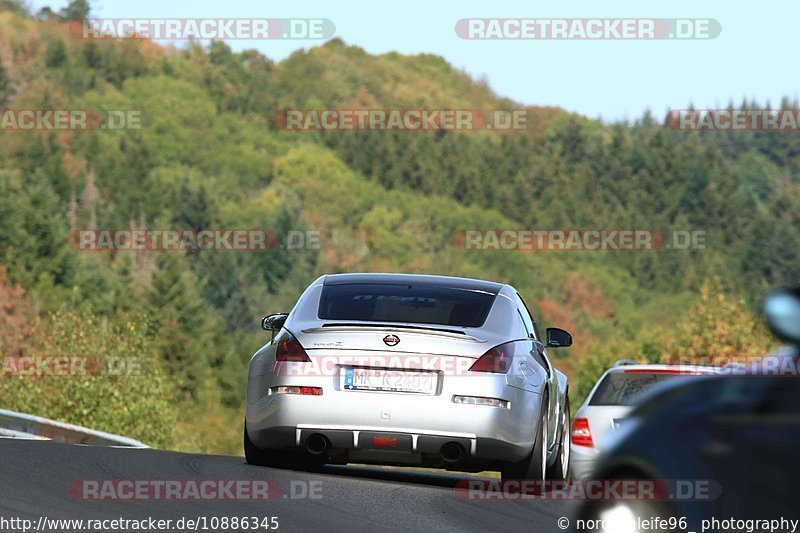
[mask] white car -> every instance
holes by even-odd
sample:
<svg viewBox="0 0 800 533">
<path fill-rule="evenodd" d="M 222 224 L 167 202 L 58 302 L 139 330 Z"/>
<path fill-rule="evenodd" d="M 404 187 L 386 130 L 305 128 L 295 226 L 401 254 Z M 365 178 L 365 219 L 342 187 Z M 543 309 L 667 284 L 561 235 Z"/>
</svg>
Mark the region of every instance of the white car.
<svg viewBox="0 0 800 533">
<path fill-rule="evenodd" d="M 640 394 L 644 391 L 663 381 L 684 377 L 706 375 L 719 372 L 719 368 L 704 366 L 649 364 L 642 364 L 629 360 L 622 360 L 606 371 L 597 382 L 583 404 L 578 410 L 572 423 L 570 473 L 572 479 L 591 479 L 594 464 L 604 447 L 604 440 L 608 439 L 624 420 L 634 407 Z"/>
<path fill-rule="evenodd" d="M 350 462 L 438 467 L 467 471 L 500 470 L 506 479 L 564 479 L 569 469 L 569 409 L 566 376 L 554 368 L 545 349 L 571 345 L 573 337 L 563 329 L 547 328 L 544 339 L 519 294 L 509 285 L 479 280 L 439 276 L 392 274 L 335 274 L 320 277 L 308 287 L 290 313 L 270 315 L 261 324 L 275 336 L 252 357 L 249 370 L 244 438 L 247 463 L 270 466 L 303 466 Z"/>
</svg>

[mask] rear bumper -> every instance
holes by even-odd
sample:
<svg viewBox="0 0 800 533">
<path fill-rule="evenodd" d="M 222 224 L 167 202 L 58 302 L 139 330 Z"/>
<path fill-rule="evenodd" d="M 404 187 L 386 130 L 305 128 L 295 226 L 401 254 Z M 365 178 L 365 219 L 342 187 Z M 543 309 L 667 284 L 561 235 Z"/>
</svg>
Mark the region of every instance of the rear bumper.
<svg viewBox="0 0 800 533">
<path fill-rule="evenodd" d="M 479 437 L 474 434 L 459 434 L 424 432 L 420 431 L 408 432 L 392 428 L 361 427 L 344 429 L 340 427 L 330 428 L 301 425 L 274 427 L 255 432 L 248 430 L 251 440 L 258 446 L 264 448 L 305 448 L 308 438 L 312 435 L 322 435 L 327 439 L 331 447 L 336 449 L 360 451 L 398 452 L 416 454 L 439 454 L 445 444 L 456 443 L 461 445 L 469 458 L 485 460 L 510 461 L 519 461 L 530 453 L 529 449 L 490 437 Z"/>
<path fill-rule="evenodd" d="M 363 459 L 366 463 L 370 454 L 378 457 L 388 454 L 413 455 L 418 457 L 400 457 L 401 462 L 420 463 L 425 454 L 437 455 L 445 444 L 453 442 L 460 444 L 465 452 L 465 460 L 496 461 L 519 461 L 530 453 L 533 443 L 520 437 L 520 413 L 514 409 L 514 399 L 511 409 L 483 406 L 454 404 L 440 397 L 402 395 L 400 403 L 397 395 L 381 394 L 341 393 L 325 396 L 276 395 L 265 398 L 260 405 L 248 406 L 247 423 L 248 434 L 252 442 L 260 448 L 304 448 L 310 435 L 320 434 L 327 438 L 331 448 L 346 452 L 351 459 Z"/>
<path fill-rule="evenodd" d="M 595 465 L 599 457 L 599 452 L 595 449 L 582 446 L 571 445 L 570 460 L 570 472 L 572 479 L 579 480 L 587 480 L 591 478 Z"/>
<path fill-rule="evenodd" d="M 455 443 L 461 445 L 465 452 L 464 462 L 479 461 L 497 462 L 520 461 L 530 453 L 530 449 L 489 437 L 480 437 L 474 434 L 455 434 L 424 432 L 420 431 L 412 432 L 399 431 L 394 428 L 331 428 L 307 426 L 274 427 L 256 431 L 248 430 L 251 440 L 258 446 L 264 448 L 293 448 L 304 449 L 309 437 L 313 435 L 322 435 L 327 439 L 332 449 L 346 452 L 351 461 L 376 462 L 419 464 L 427 463 L 424 456 L 438 456 L 444 444 Z M 409 457 L 398 457 L 403 454 Z"/>
</svg>

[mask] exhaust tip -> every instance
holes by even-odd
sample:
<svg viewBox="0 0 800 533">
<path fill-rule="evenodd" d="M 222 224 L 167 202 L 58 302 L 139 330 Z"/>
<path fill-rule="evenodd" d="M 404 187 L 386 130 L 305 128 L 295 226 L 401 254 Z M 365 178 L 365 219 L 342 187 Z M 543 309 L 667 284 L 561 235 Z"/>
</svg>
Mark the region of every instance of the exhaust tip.
<svg viewBox="0 0 800 533">
<path fill-rule="evenodd" d="M 464 456 L 466 452 L 464 448 L 460 443 L 454 442 L 448 442 L 442 446 L 440 453 L 442 458 L 445 462 L 450 464 L 459 462 Z"/>
<path fill-rule="evenodd" d="M 320 455 L 326 452 L 328 447 L 328 443 L 327 438 L 320 434 L 314 434 L 309 436 L 306 443 L 306 447 L 307 451 L 313 455 Z"/>
</svg>

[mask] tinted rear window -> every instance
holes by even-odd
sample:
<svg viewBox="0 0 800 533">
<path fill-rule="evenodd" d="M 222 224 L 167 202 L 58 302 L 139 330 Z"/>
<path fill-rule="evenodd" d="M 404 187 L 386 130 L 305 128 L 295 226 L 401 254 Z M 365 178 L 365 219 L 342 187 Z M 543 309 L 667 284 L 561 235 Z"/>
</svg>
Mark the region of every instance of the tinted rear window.
<svg viewBox="0 0 800 533">
<path fill-rule="evenodd" d="M 686 376 L 686 374 L 642 373 L 630 373 L 616 372 L 607 374 L 590 400 L 589 405 L 611 405 L 630 406 L 635 405 L 637 396 L 655 385 L 664 381 Z"/>
<path fill-rule="evenodd" d="M 432 324 L 465 327 L 479 327 L 484 323 L 495 298 L 495 294 L 473 290 L 399 284 L 339 284 L 323 286 L 318 315 L 320 319 L 351 321 Z"/>
</svg>

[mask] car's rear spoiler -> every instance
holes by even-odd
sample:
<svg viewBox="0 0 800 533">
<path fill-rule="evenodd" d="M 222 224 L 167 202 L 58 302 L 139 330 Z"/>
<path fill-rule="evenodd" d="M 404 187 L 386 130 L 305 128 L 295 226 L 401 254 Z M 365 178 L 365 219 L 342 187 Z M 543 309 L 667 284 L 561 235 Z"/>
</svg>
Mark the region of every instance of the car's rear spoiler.
<svg viewBox="0 0 800 533">
<path fill-rule="evenodd" d="M 395 324 L 373 323 L 326 323 L 319 327 L 308 328 L 301 331 L 304 333 L 327 333 L 335 329 L 337 331 L 358 331 L 366 329 L 380 329 L 386 331 L 391 331 L 395 330 L 404 331 L 414 330 L 420 333 L 428 333 L 441 335 L 456 338 L 460 340 L 464 340 L 482 343 L 487 341 L 468 334 L 464 331 L 444 328 L 431 327 L 416 325 Z"/>
</svg>

